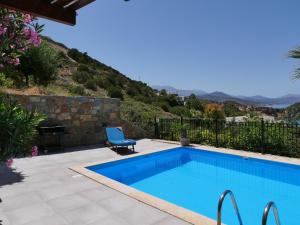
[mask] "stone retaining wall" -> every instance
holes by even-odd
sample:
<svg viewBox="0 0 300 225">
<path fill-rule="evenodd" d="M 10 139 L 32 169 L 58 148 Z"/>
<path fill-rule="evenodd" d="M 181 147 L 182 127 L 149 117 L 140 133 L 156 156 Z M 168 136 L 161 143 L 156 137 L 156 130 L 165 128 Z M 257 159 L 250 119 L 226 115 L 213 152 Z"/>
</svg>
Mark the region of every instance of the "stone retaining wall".
<svg viewBox="0 0 300 225">
<path fill-rule="evenodd" d="M 104 128 L 107 126 L 121 126 L 120 111 L 120 100 L 116 99 L 85 97 L 73 97 L 51 96 L 38 96 L 16 95 L 11 96 L 18 101 L 22 106 L 28 110 L 33 111 L 35 110 L 46 115 L 47 119 L 44 123 L 47 125 L 61 125 L 66 127 L 66 134 L 64 135 L 63 142 L 64 146 L 74 146 L 98 144 L 105 140 L 105 133 Z M 55 140 L 48 138 L 45 144 L 52 144 Z"/>
</svg>

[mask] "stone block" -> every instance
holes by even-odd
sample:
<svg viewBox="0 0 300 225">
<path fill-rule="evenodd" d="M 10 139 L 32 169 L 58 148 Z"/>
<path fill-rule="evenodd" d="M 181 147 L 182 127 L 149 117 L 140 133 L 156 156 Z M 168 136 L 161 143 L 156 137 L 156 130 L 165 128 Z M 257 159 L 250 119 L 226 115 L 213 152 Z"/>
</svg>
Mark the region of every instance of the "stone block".
<svg viewBox="0 0 300 225">
<path fill-rule="evenodd" d="M 30 96 L 29 98 L 30 102 L 40 102 L 41 100 L 41 98 L 37 96 Z"/>
<path fill-rule="evenodd" d="M 74 126 L 76 126 L 77 127 L 81 125 L 79 124 L 81 124 L 79 120 L 73 120 L 73 122 L 72 122 Z"/>
<path fill-rule="evenodd" d="M 69 113 L 60 113 L 62 114 L 58 114 L 57 117 L 58 120 L 67 120 L 71 119 L 71 117 Z"/>
</svg>

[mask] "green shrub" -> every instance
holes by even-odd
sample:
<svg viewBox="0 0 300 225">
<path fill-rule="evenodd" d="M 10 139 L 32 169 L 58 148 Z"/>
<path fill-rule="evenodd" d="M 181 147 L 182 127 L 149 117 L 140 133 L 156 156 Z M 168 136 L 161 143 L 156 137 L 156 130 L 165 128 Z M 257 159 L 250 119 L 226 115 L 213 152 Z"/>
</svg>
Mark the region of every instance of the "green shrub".
<svg viewBox="0 0 300 225">
<path fill-rule="evenodd" d="M 92 78 L 90 79 L 88 79 L 84 84 L 85 87 L 91 90 L 96 91 L 97 91 L 97 86 L 94 79 Z"/>
<path fill-rule="evenodd" d="M 69 58 L 63 51 L 60 51 L 57 53 L 59 64 L 58 66 L 60 67 L 64 67 L 68 65 L 71 65 L 72 63 L 72 62 Z"/>
<path fill-rule="evenodd" d="M 96 76 L 94 79 L 97 86 L 101 88 L 104 88 L 105 87 L 104 84 L 103 80 L 100 76 Z"/>
<path fill-rule="evenodd" d="M 168 103 L 164 102 L 155 102 L 154 105 L 158 106 L 166 112 L 170 112 L 170 105 L 169 107 Z"/>
<path fill-rule="evenodd" d="M 85 90 L 82 86 L 76 85 L 72 85 L 68 87 L 69 92 L 74 95 L 77 95 L 82 96 L 86 95 Z"/>
<path fill-rule="evenodd" d="M 72 79 L 77 82 L 83 84 L 88 80 L 92 78 L 91 74 L 89 72 L 83 71 L 75 71 L 72 75 Z"/>
<path fill-rule="evenodd" d="M 215 143 L 215 134 L 212 130 L 208 129 L 203 129 L 203 130 L 196 132 L 195 137 L 194 137 L 197 143 L 209 145 L 214 145 Z"/>
<path fill-rule="evenodd" d="M 24 74 L 19 70 L 15 67 L 9 66 L 7 66 L 2 69 L 1 68 L 2 78 L 2 86 L 9 87 L 14 87 L 21 88 L 25 86 L 24 80 Z"/>
<path fill-rule="evenodd" d="M 84 64 L 80 64 L 77 69 L 77 71 L 81 71 L 90 72 L 90 70 L 88 66 Z"/>
<path fill-rule="evenodd" d="M 26 84 L 29 85 L 29 76 L 32 76 L 34 83 L 43 85 L 47 85 L 53 80 L 55 80 L 57 74 L 57 70 L 59 62 L 59 58 L 56 52 L 51 48 L 47 46 L 44 42 L 40 47 L 34 47 L 29 49 L 21 58 L 20 71 L 25 75 L 26 79 Z"/>
<path fill-rule="evenodd" d="M 26 154 L 30 152 L 30 145 L 37 133 L 36 126 L 45 118 L 37 113 L 31 113 L 21 108 L 16 102 L 11 100 L 8 96 L 0 95 L 0 151 L 0 161 L 4 161 L 8 158 Z"/>
<path fill-rule="evenodd" d="M 191 117 L 191 115 L 190 110 L 183 106 L 174 106 L 176 107 L 172 107 L 170 110 L 170 112 L 176 115 L 186 117 Z"/>
<path fill-rule="evenodd" d="M 121 90 L 119 88 L 115 87 L 110 87 L 107 89 L 108 95 L 109 97 L 114 98 L 118 98 L 122 100 L 123 100 L 123 94 Z"/>
<path fill-rule="evenodd" d="M 88 57 L 87 53 L 82 53 L 76 49 L 69 49 L 67 53 L 69 57 L 70 57 L 76 61 L 80 63 L 84 63 L 85 64 L 89 62 L 89 55 Z"/>
<path fill-rule="evenodd" d="M 4 87 L 11 88 L 15 86 L 14 83 L 14 81 L 8 77 L 7 78 L 5 74 L 0 72 L 0 86 Z"/>
</svg>

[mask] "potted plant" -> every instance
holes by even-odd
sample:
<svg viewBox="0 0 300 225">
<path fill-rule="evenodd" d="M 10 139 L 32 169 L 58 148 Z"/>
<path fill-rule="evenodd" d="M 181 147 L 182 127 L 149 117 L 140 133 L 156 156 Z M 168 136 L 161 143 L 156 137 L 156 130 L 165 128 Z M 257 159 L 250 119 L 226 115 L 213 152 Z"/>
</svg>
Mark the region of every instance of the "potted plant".
<svg viewBox="0 0 300 225">
<path fill-rule="evenodd" d="M 190 145 L 190 141 L 187 134 L 188 126 L 187 124 L 182 124 L 179 126 L 180 138 L 180 142 L 182 146 L 186 146 Z"/>
</svg>

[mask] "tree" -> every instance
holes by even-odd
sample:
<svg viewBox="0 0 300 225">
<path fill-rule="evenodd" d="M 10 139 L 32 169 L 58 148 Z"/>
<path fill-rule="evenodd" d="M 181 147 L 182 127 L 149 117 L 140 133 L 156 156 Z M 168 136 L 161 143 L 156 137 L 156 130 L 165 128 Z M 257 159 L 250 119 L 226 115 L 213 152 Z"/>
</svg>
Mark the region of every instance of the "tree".
<svg viewBox="0 0 300 225">
<path fill-rule="evenodd" d="M 191 94 L 187 99 L 186 102 L 186 106 L 190 109 L 194 109 L 194 110 L 203 112 L 204 108 L 201 102 L 196 96 L 195 94 Z"/>
<path fill-rule="evenodd" d="M 225 102 L 223 107 L 225 115 L 229 117 L 241 116 L 245 114 L 245 113 L 242 112 L 237 105 L 237 103 L 233 102 Z"/>
<path fill-rule="evenodd" d="M 107 93 L 108 91 L 108 96 L 112 98 L 118 98 L 122 100 L 123 100 L 124 96 L 123 98 L 123 94 L 122 92 L 119 88 L 111 86 L 111 87 L 108 88 Z"/>
<path fill-rule="evenodd" d="M 29 76 L 31 76 L 36 84 L 47 85 L 51 81 L 55 79 L 57 71 L 58 63 L 59 62 L 57 53 L 51 48 L 47 44 L 43 43 L 40 47 L 32 47 L 26 51 L 24 55 L 20 58 L 22 62 L 20 66 L 20 69 L 24 74 L 26 78 L 26 84 L 29 85 Z"/>
<path fill-rule="evenodd" d="M 24 54 L 27 49 L 33 46 L 37 47 L 41 44 L 41 40 L 38 34 L 42 31 L 43 27 L 34 22 L 36 19 L 30 15 L 15 11 L 2 8 L 0 8 L 0 65 L 0 69 L 6 66 L 17 66 L 21 63 L 19 57 Z"/>
<path fill-rule="evenodd" d="M 171 113 L 179 116 L 186 117 L 191 117 L 191 113 L 190 110 L 183 106 L 174 106 L 176 107 L 172 107 L 170 110 Z"/>
<path fill-rule="evenodd" d="M 163 96 L 167 96 L 167 91 L 164 89 L 163 89 L 159 91 L 159 95 Z"/>
<path fill-rule="evenodd" d="M 221 106 L 217 104 L 213 103 L 209 103 L 211 104 L 207 104 L 205 107 L 204 113 L 204 117 L 208 119 L 225 119 L 224 111 L 223 110 Z"/>
</svg>

